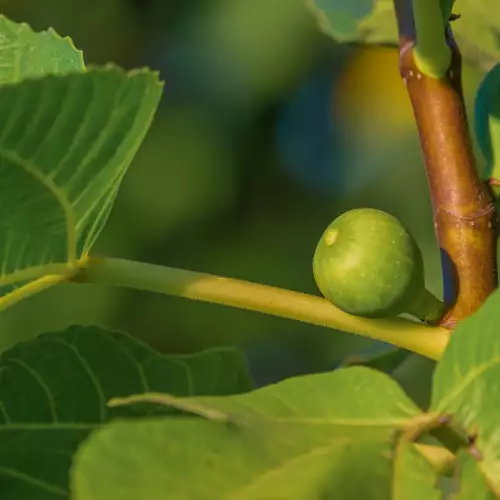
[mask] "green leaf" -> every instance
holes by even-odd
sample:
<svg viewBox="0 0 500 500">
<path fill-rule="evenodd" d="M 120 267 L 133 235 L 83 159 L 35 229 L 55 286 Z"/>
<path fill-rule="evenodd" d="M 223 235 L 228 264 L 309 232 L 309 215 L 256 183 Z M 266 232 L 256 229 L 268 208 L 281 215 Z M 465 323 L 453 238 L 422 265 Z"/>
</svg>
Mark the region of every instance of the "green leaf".
<svg viewBox="0 0 500 500">
<path fill-rule="evenodd" d="M 155 73 L 143 69 L 127 73 L 113 66 L 92 68 L 86 73 L 47 77 L 0 87 L 0 200 L 0 309 L 7 306 L 21 294 L 28 294 L 39 285 L 36 280 L 48 275 L 67 278 L 85 258 L 106 221 L 121 181 L 151 122 L 160 97 L 162 88 Z"/>
<path fill-rule="evenodd" d="M 34 32 L 27 24 L 13 22 L 0 14 L 0 85 L 8 83 L 15 83 L 28 78 L 40 77 L 50 74 L 62 74 L 72 72 L 81 72 L 85 70 L 82 53 L 75 48 L 72 41 L 68 38 L 62 38 L 52 29 L 38 33 Z"/>
<path fill-rule="evenodd" d="M 360 366 L 327 373 L 298 377 L 242 395 L 223 397 L 176 398 L 165 394 L 152 394 L 116 400 L 112 404 L 128 404 L 144 401 L 166 404 L 206 418 L 189 417 L 182 419 L 163 418 L 144 420 L 140 422 L 114 422 L 90 436 L 76 454 L 71 477 L 72 498 L 78 500 L 102 500 L 112 498 L 118 500 L 160 500 L 167 496 L 173 500 L 196 499 L 205 500 L 266 498 L 308 500 L 340 498 L 344 500 L 375 499 L 386 500 L 392 497 L 393 465 L 391 460 L 398 433 L 427 419 L 395 383 L 384 374 Z"/>
<path fill-rule="evenodd" d="M 335 38 L 339 40 L 348 39 L 357 33 L 357 24 L 364 18 L 370 14 L 374 7 L 375 0 L 351 0 L 347 2 L 344 0 L 307 0 L 310 7 L 317 17 L 320 27 L 325 31 L 331 34 Z"/>
<path fill-rule="evenodd" d="M 500 45 L 498 41 L 498 21 L 492 13 L 497 11 L 498 5 L 497 0 L 456 0 L 454 8 L 455 12 L 461 14 L 461 18 L 451 24 L 455 36 L 466 63 L 487 72 L 500 58 Z M 318 20 L 319 28 L 334 39 L 343 42 L 366 44 L 398 44 L 398 33 L 393 0 L 375 0 L 373 9 L 369 15 L 358 20 L 355 27 L 350 26 L 342 31 L 338 29 L 334 11 L 316 6 L 315 13 Z M 450 0 L 440 0 L 444 18 L 451 12 L 454 3 Z M 343 14 L 340 14 L 341 21 L 345 23 Z"/>
<path fill-rule="evenodd" d="M 221 348 L 185 356 L 164 356 L 126 334 L 107 331 L 100 328 L 74 326 L 62 332 L 45 334 L 31 341 L 17 345 L 0 356 L 0 482 L 2 490 L 2 500 L 35 498 L 39 500 L 49 500 L 68 497 L 68 474 L 73 453 L 82 439 L 103 423 L 117 417 L 149 415 L 153 413 L 172 413 L 167 407 L 138 406 L 127 408 L 107 408 L 106 403 L 109 398 L 128 394 L 130 390 L 141 392 L 154 390 L 169 391 L 180 395 L 232 394 L 250 389 L 251 385 L 242 356 L 236 350 Z"/>
<path fill-rule="evenodd" d="M 384 427 L 404 428 L 413 423 L 414 418 L 422 414 L 419 408 L 406 396 L 402 390 L 390 377 L 376 371 L 362 367 L 353 367 L 325 373 L 296 377 L 256 390 L 251 393 L 230 397 L 214 397 L 178 398 L 170 394 L 147 393 L 131 396 L 112 402 L 112 406 L 119 406 L 133 403 L 150 401 L 175 407 L 196 414 L 199 408 L 210 408 L 228 415 L 231 421 L 237 422 L 240 417 L 246 421 L 250 417 L 261 418 L 302 420 L 302 418 L 325 419 L 324 424 L 331 423 L 334 428 L 338 420 L 341 427 Z M 333 389 L 335 397 L 329 397 Z M 379 395 L 384 394 L 383 401 Z"/>
<path fill-rule="evenodd" d="M 448 21 L 453 10 L 454 5 L 456 1 L 457 0 L 440 0 L 441 10 L 443 14 L 443 19 L 444 21 Z"/>
<path fill-rule="evenodd" d="M 458 493 L 451 500 L 493 500 L 497 497 L 492 492 L 488 486 L 482 473 L 480 463 L 466 451 L 462 451 L 457 455 L 459 465 L 457 469 L 457 473 Z"/>
<path fill-rule="evenodd" d="M 498 339 L 500 328 L 500 292 L 496 291 L 486 302 L 481 309 L 458 325 L 453 334 L 441 360 L 438 364 L 434 375 L 431 411 L 441 414 L 451 415 L 454 423 L 460 426 L 471 435 L 477 435 L 476 445 L 482 457 L 481 468 L 488 482 L 496 491 L 500 492 L 500 419 L 500 408 L 497 395 L 500 390 L 500 345 Z"/>
<path fill-rule="evenodd" d="M 393 496 L 390 498 L 409 500 L 441 500 L 442 496 L 436 485 L 437 483 L 437 475 L 431 465 L 415 447 L 412 442 L 402 439 L 397 448 L 394 469 L 395 469 L 393 489 Z"/>
<path fill-rule="evenodd" d="M 297 429 L 288 428 L 293 434 L 286 436 L 281 432 L 260 428 L 231 433 L 227 429 L 212 422 L 192 420 L 187 422 L 152 420 L 141 422 L 116 422 L 95 433 L 76 456 L 76 469 L 72 472 L 72 500 L 98 500 L 112 498 L 116 500 L 162 500 L 167 497 L 173 500 L 212 500 L 228 499 L 249 500 L 269 498 L 280 500 L 354 499 L 387 500 L 389 492 L 390 461 L 383 457 L 391 452 L 387 440 L 366 434 L 364 442 L 355 442 L 347 438 L 330 438 L 324 433 L 312 442 L 312 438 L 308 438 L 308 446 L 295 444 L 303 441 L 304 433 L 295 434 Z"/>
<path fill-rule="evenodd" d="M 466 63 L 473 65 L 484 71 L 488 71 L 491 67 L 497 63 L 500 58 L 500 44 L 498 38 L 498 18 L 493 13 L 497 12 L 498 4 L 496 0 L 456 0 L 454 9 L 457 13 L 461 14 L 461 18 L 452 24 L 457 41 Z"/>
<path fill-rule="evenodd" d="M 478 143 L 482 153 L 486 161 L 486 166 L 482 176 L 486 179 L 500 182 L 500 64 L 496 64 L 486 75 L 480 85 L 476 94 L 475 103 L 475 132 Z M 491 187 L 496 197 L 500 196 L 500 186 L 493 183 Z"/>
</svg>

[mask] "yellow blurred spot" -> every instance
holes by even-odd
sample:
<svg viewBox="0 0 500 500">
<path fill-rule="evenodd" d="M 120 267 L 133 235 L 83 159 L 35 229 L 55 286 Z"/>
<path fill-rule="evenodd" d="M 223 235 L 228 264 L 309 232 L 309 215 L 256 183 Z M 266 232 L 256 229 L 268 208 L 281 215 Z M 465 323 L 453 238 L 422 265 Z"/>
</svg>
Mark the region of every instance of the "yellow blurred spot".
<svg viewBox="0 0 500 500">
<path fill-rule="evenodd" d="M 410 101 L 404 84 L 398 71 L 398 48 L 369 46 L 360 48 L 349 63 L 347 69 L 341 77 L 338 85 L 334 90 L 334 109 L 343 116 L 358 121 L 382 121 L 389 126 L 394 126 L 413 123 L 414 119 Z"/>
</svg>

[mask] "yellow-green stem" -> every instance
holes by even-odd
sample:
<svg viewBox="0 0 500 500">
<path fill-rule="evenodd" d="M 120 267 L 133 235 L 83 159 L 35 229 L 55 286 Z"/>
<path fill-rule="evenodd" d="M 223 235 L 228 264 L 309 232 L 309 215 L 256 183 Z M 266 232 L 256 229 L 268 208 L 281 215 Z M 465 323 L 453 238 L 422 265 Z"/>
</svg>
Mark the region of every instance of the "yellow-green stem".
<svg viewBox="0 0 500 500">
<path fill-rule="evenodd" d="M 89 258 L 84 269 L 79 272 L 74 281 L 119 286 L 225 305 L 305 322 L 316 325 L 345 331 L 396 345 L 435 360 L 439 359 L 448 341 L 450 332 L 444 328 L 428 326 L 402 319 L 367 319 L 350 315 L 337 308 L 325 299 L 315 296 L 264 285 L 228 278 L 145 263 L 111 258 Z"/>
<path fill-rule="evenodd" d="M 47 289 L 70 280 L 74 274 L 69 272 L 62 274 L 46 275 L 17 288 L 10 292 L 0 298 L 0 312 L 33 295 L 35 295 Z"/>
<path fill-rule="evenodd" d="M 452 56 L 451 50 L 446 41 L 445 34 L 445 26 L 443 20 L 443 14 L 441 8 L 440 0 L 413 0 L 412 4 L 416 34 L 416 45 L 414 51 L 414 58 L 418 69 L 424 74 L 436 78 L 442 78 L 450 67 Z"/>
</svg>

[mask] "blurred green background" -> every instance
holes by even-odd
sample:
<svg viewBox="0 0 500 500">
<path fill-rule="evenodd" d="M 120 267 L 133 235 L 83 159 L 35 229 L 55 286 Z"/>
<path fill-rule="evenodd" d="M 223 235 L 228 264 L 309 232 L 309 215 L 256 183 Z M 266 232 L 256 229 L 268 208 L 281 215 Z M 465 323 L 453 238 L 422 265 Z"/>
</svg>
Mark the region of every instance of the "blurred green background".
<svg viewBox="0 0 500 500">
<path fill-rule="evenodd" d="M 0 0 L 1 12 L 16 21 L 25 21 L 38 30 L 53 26 L 60 35 L 69 35 L 83 52 L 88 65 L 112 61 L 129 68 L 147 65 L 159 71 L 166 83 L 161 105 L 152 127 L 126 177 L 111 217 L 93 252 L 239 278 L 316 294 L 310 260 L 323 229 L 343 211 L 357 207 L 376 207 L 396 215 L 414 234 L 425 257 L 428 288 L 441 294 L 440 264 L 423 166 L 411 109 L 397 69 L 396 48 L 340 46 L 317 31 L 315 21 L 299 0 Z M 238 345 L 245 351 L 258 385 L 295 374 L 330 369 L 346 356 L 372 346 L 371 341 L 351 335 L 263 315 L 169 297 L 89 285 L 65 285 L 23 302 L 0 315 L 0 350 L 46 330 L 58 330 L 75 323 L 96 324 L 127 331 L 166 353 L 190 352 L 220 344 Z M 414 355 L 397 373 L 402 384 L 420 403 L 425 404 L 433 363 Z M 464 86 L 469 107 L 482 75 L 475 70 L 464 68 Z"/>
</svg>

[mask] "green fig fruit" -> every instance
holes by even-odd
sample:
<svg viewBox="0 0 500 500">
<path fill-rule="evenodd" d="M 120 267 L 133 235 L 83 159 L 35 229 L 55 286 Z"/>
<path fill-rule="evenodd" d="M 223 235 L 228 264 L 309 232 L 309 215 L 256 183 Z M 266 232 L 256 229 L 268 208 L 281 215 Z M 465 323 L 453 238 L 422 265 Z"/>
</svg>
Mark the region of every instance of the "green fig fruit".
<svg viewBox="0 0 500 500">
<path fill-rule="evenodd" d="M 317 246 L 313 260 L 313 270 L 316 283 L 322 294 L 337 307 L 350 314 L 366 317 L 388 317 L 408 313 L 413 315 L 426 322 L 436 321 L 443 313 L 443 304 L 425 288 L 423 262 L 421 254 L 413 238 L 395 216 L 376 209 L 355 209 L 342 214 L 330 224 L 323 234 Z"/>
</svg>

